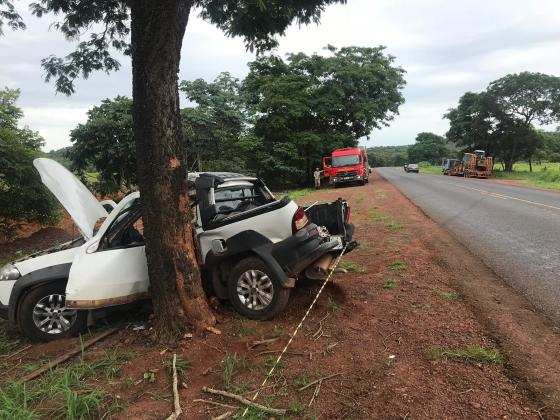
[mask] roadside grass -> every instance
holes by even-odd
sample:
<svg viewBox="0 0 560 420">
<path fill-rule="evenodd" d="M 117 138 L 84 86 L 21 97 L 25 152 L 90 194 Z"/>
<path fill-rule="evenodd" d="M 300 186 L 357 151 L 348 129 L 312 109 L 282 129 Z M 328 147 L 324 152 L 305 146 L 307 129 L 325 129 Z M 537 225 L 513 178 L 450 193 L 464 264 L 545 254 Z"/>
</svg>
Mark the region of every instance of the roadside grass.
<svg viewBox="0 0 560 420">
<path fill-rule="evenodd" d="M 315 189 L 311 188 L 302 188 L 304 189 L 299 189 L 287 191 L 282 194 L 287 196 L 292 200 L 296 201 L 305 197 L 315 191 Z"/>
<path fill-rule="evenodd" d="M 237 336 L 240 337 L 248 336 L 256 334 L 257 331 L 254 326 L 248 325 L 247 321 L 239 319 L 236 323 L 234 328 Z"/>
<path fill-rule="evenodd" d="M 425 173 L 433 174 L 437 174 L 441 175 L 442 171 L 441 166 L 433 165 L 427 162 L 423 162 L 419 163 L 419 168 L 420 172 Z"/>
<path fill-rule="evenodd" d="M 58 368 L 46 374 L 41 378 L 26 384 L 16 380 L 8 382 L 0 390 L 0 419 L 8 419 L 67 418 L 71 419 L 96 418 L 113 415 L 120 409 L 120 405 L 114 400 L 109 393 L 91 384 L 104 379 L 114 379 L 120 374 L 122 366 L 126 361 L 133 357 L 133 352 L 116 349 L 109 349 L 99 359 L 91 361 L 81 360 L 74 365 Z"/>
<path fill-rule="evenodd" d="M 396 280 L 392 279 L 390 279 L 386 281 L 383 286 L 383 289 L 388 290 L 392 290 L 396 288 L 397 284 Z"/>
<path fill-rule="evenodd" d="M 348 271 L 348 272 L 359 273 L 363 273 L 366 271 L 364 266 L 356 262 L 343 260 L 339 264 L 340 268 L 342 268 Z"/>
<path fill-rule="evenodd" d="M 224 386 L 226 390 L 230 390 L 234 386 L 233 381 L 234 375 L 238 373 L 239 371 L 247 368 L 249 364 L 246 358 L 242 356 L 238 356 L 237 353 L 231 354 L 228 353 L 221 362 L 222 372 L 222 381 Z"/>
<path fill-rule="evenodd" d="M 515 180 L 527 185 L 543 188 L 554 189 L 560 189 L 560 163 L 551 163 L 533 164 L 533 172 L 530 172 L 528 163 L 521 162 L 514 165 L 513 172 L 505 172 L 496 166 L 492 176 L 500 179 Z"/>
<path fill-rule="evenodd" d="M 407 263 L 401 260 L 397 260 L 389 264 L 388 268 L 393 271 L 402 271 L 407 269 L 408 267 Z"/>
<path fill-rule="evenodd" d="M 454 301 L 459 299 L 459 294 L 455 292 L 451 292 L 437 291 L 437 294 L 443 299 L 449 301 Z"/>
<path fill-rule="evenodd" d="M 375 209 L 371 209 L 368 214 L 370 219 L 373 221 L 377 222 L 378 221 L 385 221 L 391 218 L 389 217 L 391 216 L 382 213 L 378 211 L 378 210 L 374 208 Z"/>
<path fill-rule="evenodd" d="M 405 225 L 399 222 L 392 220 L 387 226 L 388 228 L 393 231 L 397 231 L 403 229 L 404 229 Z"/>
<path fill-rule="evenodd" d="M 340 309 L 340 305 L 336 300 L 329 296 L 328 305 L 327 303 L 327 308 L 330 313 L 335 313 L 339 311 Z"/>
<path fill-rule="evenodd" d="M 503 364 L 505 361 L 505 357 L 496 349 L 479 346 L 468 346 L 470 347 L 452 349 L 450 348 L 441 348 L 437 347 L 429 349 L 426 353 L 426 357 L 430 360 L 435 361 L 445 359 L 459 360 L 474 363 L 486 363 Z"/>
</svg>

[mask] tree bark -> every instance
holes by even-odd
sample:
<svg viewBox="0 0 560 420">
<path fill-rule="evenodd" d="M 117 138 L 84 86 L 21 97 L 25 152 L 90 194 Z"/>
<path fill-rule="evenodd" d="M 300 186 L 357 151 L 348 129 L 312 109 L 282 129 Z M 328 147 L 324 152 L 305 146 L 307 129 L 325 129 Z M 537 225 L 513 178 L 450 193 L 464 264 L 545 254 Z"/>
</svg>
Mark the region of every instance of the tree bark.
<svg viewBox="0 0 560 420">
<path fill-rule="evenodd" d="M 143 207 L 143 217 L 150 288 L 154 310 L 154 327 L 158 338 L 162 341 L 174 341 L 182 335 L 188 323 L 200 329 L 215 324 L 215 319 L 208 305 L 203 289 L 191 221 L 193 216 L 189 206 L 183 136 L 180 114 L 178 87 L 178 75 L 182 42 L 192 3 L 187 0 L 131 0 L 131 41 L 133 85 L 133 121 L 138 167 L 138 181 Z"/>
</svg>

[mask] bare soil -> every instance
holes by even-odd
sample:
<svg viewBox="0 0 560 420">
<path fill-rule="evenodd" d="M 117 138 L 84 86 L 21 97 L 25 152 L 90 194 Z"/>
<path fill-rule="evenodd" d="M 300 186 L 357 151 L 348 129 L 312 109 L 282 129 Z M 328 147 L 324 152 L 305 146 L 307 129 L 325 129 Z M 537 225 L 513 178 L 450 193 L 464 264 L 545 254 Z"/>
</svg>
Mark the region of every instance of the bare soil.
<svg viewBox="0 0 560 420">
<path fill-rule="evenodd" d="M 301 418 L 560 418 L 560 337 L 555 329 L 444 230 L 440 228 L 386 181 L 374 174 L 369 185 L 319 191 L 300 199 L 301 204 L 344 197 L 349 201 L 360 247 L 342 259 L 352 272 L 337 275 L 327 287 L 274 374 L 260 394 L 258 402 L 276 407 L 292 409 L 290 416 Z M 180 378 L 180 397 L 185 418 L 207 418 L 225 413 L 229 409 L 192 401 L 200 398 L 236 405 L 236 403 L 204 394 L 201 390 L 203 386 L 243 393 L 250 398 L 316 295 L 320 283 L 304 282 L 294 290 L 287 311 L 272 321 L 258 322 L 240 318 L 225 304 L 215 304 L 221 335 L 186 336 L 178 348 L 169 349 L 151 342 L 149 329 L 137 331 L 127 328 L 92 347 L 85 356 L 92 359 L 106 348 L 121 348 L 135 351 L 136 357 L 127 363 L 117 380 L 99 384 L 123 405 L 119 418 L 160 419 L 172 413 L 173 403 L 170 374 L 166 366 L 174 352 L 191 365 Z M 51 359 L 77 343 L 75 339 L 33 346 L 11 359 L 14 366 L 0 378 L 0 383 L 16 378 L 23 373 L 19 367 L 30 361 Z M 499 351 L 507 360 L 503 364 L 430 357 L 434 348 L 462 349 L 479 346 Z M 335 374 L 332 378 L 324 380 L 318 390 L 315 384 L 301 391 L 301 387 L 314 380 Z M 278 340 L 251 348 L 253 342 L 270 338 Z M 32 236 L 21 241 L 23 245 L 33 242 Z M 153 382 L 144 377 L 147 372 L 153 373 Z M 224 366 L 234 367 L 230 376 Z"/>
</svg>

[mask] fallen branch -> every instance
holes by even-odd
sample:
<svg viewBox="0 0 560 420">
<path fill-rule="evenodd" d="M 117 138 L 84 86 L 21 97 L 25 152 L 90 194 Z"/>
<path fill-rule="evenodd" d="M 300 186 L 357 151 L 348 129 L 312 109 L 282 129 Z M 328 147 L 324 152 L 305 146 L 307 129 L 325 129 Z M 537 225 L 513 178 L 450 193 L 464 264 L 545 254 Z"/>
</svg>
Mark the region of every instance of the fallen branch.
<svg viewBox="0 0 560 420">
<path fill-rule="evenodd" d="M 266 413 L 275 415 L 284 416 L 288 411 L 284 409 L 278 409 L 265 406 L 251 401 L 239 395 L 220 390 L 210 389 L 212 388 L 203 387 L 202 390 L 208 393 L 225 397 L 233 399 L 245 405 L 256 408 Z"/>
<path fill-rule="evenodd" d="M 10 359 L 20 353 L 30 348 L 31 346 L 32 345 L 28 345 L 24 347 L 9 355 L 3 356 L 2 356 L 4 360 L 6 360 Z"/>
<path fill-rule="evenodd" d="M 229 411 L 219 416 L 211 418 L 213 419 L 211 420 L 222 420 L 226 419 L 231 416 L 234 412 L 233 411 Z"/>
<path fill-rule="evenodd" d="M 256 347 L 261 345 L 268 344 L 272 343 L 278 340 L 281 337 L 275 337 L 277 338 L 266 339 L 258 341 L 253 342 L 252 344 L 248 346 L 248 349 L 252 349 Z"/>
<path fill-rule="evenodd" d="M 180 404 L 179 396 L 178 391 L 178 382 L 176 364 L 177 357 L 175 353 L 173 355 L 173 366 L 172 364 L 173 372 L 173 383 L 174 405 L 174 412 L 166 420 L 175 420 L 181 415 L 182 411 Z"/>
<path fill-rule="evenodd" d="M 210 400 L 200 399 L 194 399 L 193 402 L 205 403 L 206 404 L 213 405 L 225 408 L 234 409 L 238 409 L 239 407 Z"/>
<path fill-rule="evenodd" d="M 299 391 L 302 391 L 306 389 L 315 384 L 331 378 L 343 374 L 341 373 L 337 373 L 327 376 L 323 377 L 311 382 L 308 384 L 300 388 L 299 387 Z"/>
<path fill-rule="evenodd" d="M 123 326 L 118 326 L 107 330 L 101 333 L 97 336 L 85 342 L 80 346 L 73 350 L 55 359 L 47 364 L 23 377 L 21 381 L 26 382 L 36 378 L 40 376 L 47 371 L 66 361 L 70 359 L 76 355 L 90 347 L 97 342 L 120 330 Z"/>
</svg>

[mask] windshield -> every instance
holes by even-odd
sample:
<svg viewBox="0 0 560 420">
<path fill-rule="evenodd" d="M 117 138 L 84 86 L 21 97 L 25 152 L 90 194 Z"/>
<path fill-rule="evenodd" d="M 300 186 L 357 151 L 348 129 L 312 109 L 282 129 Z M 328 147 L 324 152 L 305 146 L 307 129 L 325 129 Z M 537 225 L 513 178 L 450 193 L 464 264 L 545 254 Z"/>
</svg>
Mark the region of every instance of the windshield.
<svg viewBox="0 0 560 420">
<path fill-rule="evenodd" d="M 332 167 L 339 167 L 344 166 L 355 165 L 359 163 L 360 162 L 359 155 L 349 155 L 345 156 L 342 156 L 332 157 Z"/>
</svg>

